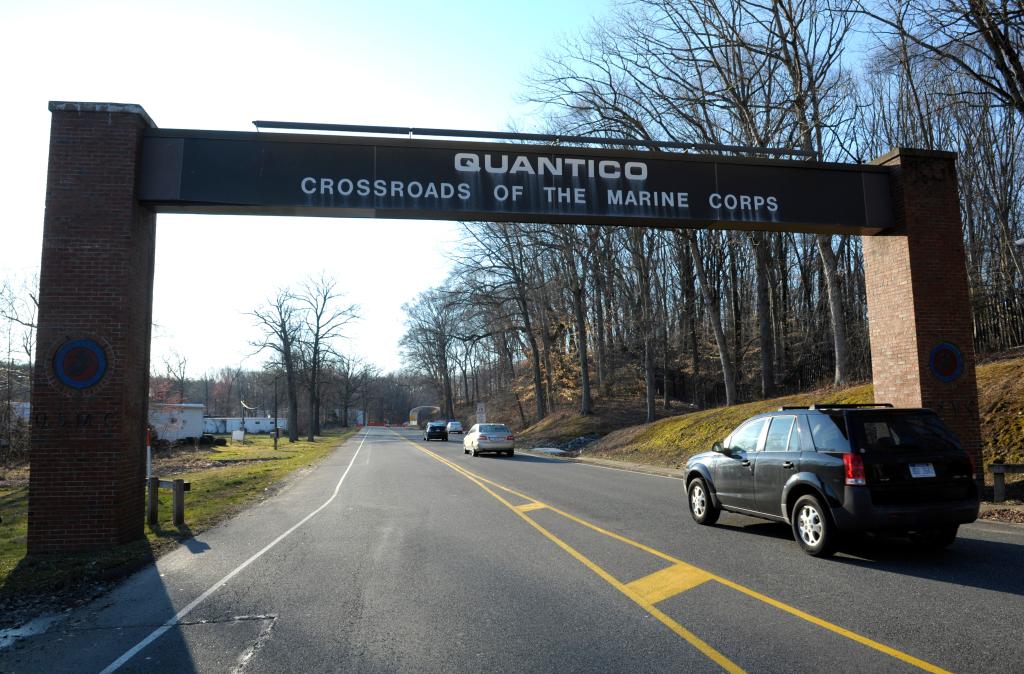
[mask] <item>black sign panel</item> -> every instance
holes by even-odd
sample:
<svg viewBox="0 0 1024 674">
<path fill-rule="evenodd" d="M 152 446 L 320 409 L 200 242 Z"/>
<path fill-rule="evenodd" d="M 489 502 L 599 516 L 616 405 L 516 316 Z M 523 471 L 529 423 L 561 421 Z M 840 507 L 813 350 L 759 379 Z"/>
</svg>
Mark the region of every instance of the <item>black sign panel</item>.
<svg viewBox="0 0 1024 674">
<path fill-rule="evenodd" d="M 534 221 L 679 227 L 718 227 L 872 234 L 893 225 L 887 171 L 880 167 L 792 161 L 743 160 L 659 152 L 638 152 L 491 143 L 466 143 L 379 138 L 161 130 L 149 132 L 144 142 L 139 199 L 162 212 L 316 215 L 356 217 Z"/>
</svg>

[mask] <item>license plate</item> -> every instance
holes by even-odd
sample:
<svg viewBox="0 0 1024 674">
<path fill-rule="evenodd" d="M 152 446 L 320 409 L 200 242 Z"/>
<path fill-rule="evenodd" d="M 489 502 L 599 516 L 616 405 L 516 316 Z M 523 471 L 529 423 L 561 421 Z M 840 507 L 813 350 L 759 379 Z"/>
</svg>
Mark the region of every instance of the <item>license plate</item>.
<svg viewBox="0 0 1024 674">
<path fill-rule="evenodd" d="M 909 467 L 912 478 L 932 478 L 936 476 L 933 464 L 929 463 L 910 463 Z"/>
</svg>

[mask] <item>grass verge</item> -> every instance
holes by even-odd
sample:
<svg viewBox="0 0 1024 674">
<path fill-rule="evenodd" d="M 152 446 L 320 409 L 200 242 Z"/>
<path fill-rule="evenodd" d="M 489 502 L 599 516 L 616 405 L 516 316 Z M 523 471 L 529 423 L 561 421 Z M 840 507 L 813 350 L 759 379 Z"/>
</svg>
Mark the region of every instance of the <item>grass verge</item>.
<svg viewBox="0 0 1024 674">
<path fill-rule="evenodd" d="M 279 442 L 279 450 L 274 451 L 272 439 L 267 436 L 250 436 L 245 444 L 191 451 L 154 462 L 154 472 L 164 479 L 183 478 L 191 483 L 191 491 L 186 494 L 186 526 L 179 528 L 171 524 L 171 496 L 169 490 L 160 489 L 160 520 L 155 526 L 145 525 L 145 538 L 109 550 L 72 555 L 26 556 L 28 485 L 0 488 L 0 601 L 64 592 L 120 578 L 175 547 L 181 541 L 215 525 L 275 492 L 288 476 L 317 462 L 356 432 L 352 430 L 317 438 L 316 442 Z"/>
<path fill-rule="evenodd" d="M 817 402 L 846 403 L 869 403 L 873 401 L 872 385 L 866 384 L 849 388 L 800 394 L 695 412 L 623 429 L 610 434 L 587 448 L 587 455 L 674 467 L 681 467 L 689 456 L 709 449 L 714 442 L 723 438 L 744 420 L 754 415 L 788 405 L 807 405 Z"/>
<path fill-rule="evenodd" d="M 869 383 L 841 389 L 829 389 L 672 416 L 652 423 L 635 425 L 636 415 L 631 422 L 613 418 L 617 427 L 586 448 L 586 455 L 677 468 L 682 466 L 691 455 L 708 450 L 714 442 L 722 439 L 744 420 L 754 415 L 786 405 L 806 405 L 815 402 L 850 403 L 873 403 L 873 388 Z M 1015 357 L 982 364 L 977 367 L 977 378 L 984 463 L 986 467 L 995 460 L 1011 463 L 1024 463 L 1024 358 Z M 572 434 L 585 427 L 601 430 L 611 416 L 599 408 L 600 419 L 571 418 L 564 426 Z M 553 434 L 560 425 L 546 420 L 523 433 L 528 437 L 535 433 Z M 611 407 L 615 401 L 605 401 L 601 407 Z M 991 482 L 991 476 L 986 470 L 986 481 Z"/>
</svg>

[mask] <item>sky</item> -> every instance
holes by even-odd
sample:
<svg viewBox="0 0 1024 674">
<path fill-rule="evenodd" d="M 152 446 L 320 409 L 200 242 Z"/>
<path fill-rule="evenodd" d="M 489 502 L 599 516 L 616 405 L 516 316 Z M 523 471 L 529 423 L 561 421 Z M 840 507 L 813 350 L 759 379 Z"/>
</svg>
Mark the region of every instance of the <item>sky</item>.
<svg viewBox="0 0 1024 674">
<path fill-rule="evenodd" d="M 606 13 L 609 0 L 423 1 L 218 2 L 214 0 L 162 2 L 0 0 L 0 124 L 5 130 L 5 158 L 0 163 L 0 193 L 5 207 L 0 226 L 0 280 L 28 278 L 38 270 L 41 246 L 51 100 L 140 104 L 160 128 L 251 131 L 253 119 L 495 130 L 540 130 L 535 108 L 517 101 L 544 55 Z M 151 368 L 162 372 L 164 360 L 187 359 L 187 375 L 194 377 L 221 367 L 259 368 L 269 354 L 254 354 L 250 343 L 259 336 L 248 313 L 282 289 L 322 273 L 335 277 L 347 303 L 360 305 L 360 320 L 351 325 L 341 350 L 389 371 L 401 367 L 398 343 L 403 331 L 402 305 L 443 280 L 459 239 L 459 225 L 453 222 L 163 214 L 158 216 Z"/>
</svg>

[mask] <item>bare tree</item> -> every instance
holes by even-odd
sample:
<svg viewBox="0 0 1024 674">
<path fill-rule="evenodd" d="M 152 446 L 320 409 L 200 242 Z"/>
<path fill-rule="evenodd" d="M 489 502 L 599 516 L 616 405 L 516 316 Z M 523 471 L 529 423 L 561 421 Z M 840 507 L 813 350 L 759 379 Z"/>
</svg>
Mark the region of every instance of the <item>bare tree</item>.
<svg viewBox="0 0 1024 674">
<path fill-rule="evenodd" d="M 636 299 L 635 314 L 639 319 L 639 328 L 642 353 L 642 366 L 644 378 L 646 421 L 651 422 L 655 420 L 655 376 L 654 369 L 655 309 L 652 294 L 652 261 L 656 239 L 653 231 L 640 228 L 629 228 L 626 240 L 631 263 L 630 267 L 636 283 Z"/>
<path fill-rule="evenodd" d="M 344 305 L 338 304 L 343 294 L 336 291 L 337 281 L 322 275 L 304 281 L 301 292 L 296 295 L 297 302 L 304 307 L 303 316 L 304 328 L 301 343 L 306 356 L 307 370 L 307 389 L 310 417 L 307 439 L 312 442 L 321 431 L 321 404 L 320 387 L 322 371 L 327 358 L 331 355 L 334 341 L 343 336 L 343 327 L 358 317 L 359 307 L 354 304 Z"/>
<path fill-rule="evenodd" d="M 279 290 L 275 296 L 249 313 L 262 333 L 261 338 L 250 343 L 260 351 L 268 348 L 275 353 L 284 369 L 288 402 L 288 434 L 290 443 L 298 440 L 298 394 L 296 361 L 299 344 L 303 337 L 303 319 L 302 312 L 293 293 L 286 288 Z"/>
<path fill-rule="evenodd" d="M 730 356 L 722 323 L 718 297 L 713 294 L 709 279 L 698 243 L 696 233 L 692 230 L 686 230 L 685 235 L 689 244 L 696 274 L 700 287 L 705 306 L 710 317 L 716 343 L 718 347 L 726 395 L 725 405 L 729 406 L 736 403 L 735 369 Z"/>
<path fill-rule="evenodd" d="M 163 359 L 165 370 L 165 375 L 177 393 L 177 401 L 183 404 L 186 400 L 186 388 L 188 380 L 187 375 L 187 358 L 177 352 L 172 350 L 170 354 Z"/>
<path fill-rule="evenodd" d="M 974 87 L 958 93 L 983 94 L 989 97 L 998 105 L 1014 109 L 1018 115 L 1024 116 L 1024 9 L 1017 1 L 965 0 L 888 0 L 881 2 L 857 1 L 857 8 L 899 39 L 913 46 L 917 58 L 932 61 L 948 73 L 964 75 Z"/>
<path fill-rule="evenodd" d="M 843 72 L 840 65 L 846 38 L 853 26 L 852 3 L 833 0 L 773 0 L 769 3 L 752 2 L 747 5 L 747 15 L 765 38 L 761 44 L 752 43 L 750 48 L 766 57 L 778 59 L 788 77 L 789 104 L 796 127 L 798 143 L 802 149 L 816 152 L 820 155 L 826 152 L 826 135 L 837 128 L 836 115 L 842 110 Z M 835 354 L 834 384 L 841 385 L 848 381 L 848 352 L 840 276 L 830 235 L 816 235 L 816 243 L 823 265 L 823 272 L 827 288 Z"/>
<path fill-rule="evenodd" d="M 532 281 L 529 277 L 530 264 L 528 243 L 521 226 L 515 223 L 474 223 L 463 226 L 467 238 L 478 246 L 478 255 L 460 263 L 463 271 L 482 272 L 490 293 L 501 293 L 507 296 L 517 315 L 516 331 L 524 337 L 529 348 L 537 421 L 546 416 L 548 408 L 546 403 L 548 395 L 544 382 L 541 364 L 542 354 L 537 338 L 535 313 L 531 309 L 531 299 Z"/>
<path fill-rule="evenodd" d="M 368 366 L 357 357 L 340 354 L 332 354 L 328 359 L 326 365 L 326 381 L 332 383 L 337 392 L 337 401 L 340 406 L 339 419 L 341 426 L 349 427 L 349 412 L 360 392 L 360 387 L 365 378 L 364 375 Z"/>
<path fill-rule="evenodd" d="M 24 355 L 26 361 L 31 368 L 35 355 L 35 340 L 37 324 L 38 304 L 38 288 L 39 284 L 38 273 L 29 278 L 19 281 L 9 278 L 0 283 L 0 319 L 17 326 L 20 333 L 18 340 L 20 353 Z"/>
<path fill-rule="evenodd" d="M 587 246 L 581 227 L 565 226 L 555 226 L 553 232 L 558 246 L 559 258 L 564 272 L 575 321 L 575 334 L 580 373 L 580 415 L 585 416 L 592 414 L 593 406 L 590 381 L 588 344 L 586 279 L 588 275 L 591 262 L 590 256 L 592 249 Z"/>
<path fill-rule="evenodd" d="M 457 332 L 455 309 L 442 290 L 436 289 L 423 292 L 412 302 L 403 307 L 406 313 L 406 332 L 402 338 L 401 343 L 406 360 L 421 372 L 434 380 L 442 399 L 442 409 L 445 416 L 450 419 L 454 417 L 454 398 L 451 377 L 451 359 Z"/>
</svg>

